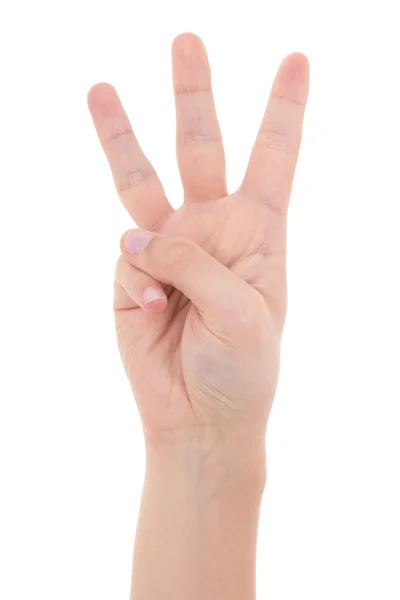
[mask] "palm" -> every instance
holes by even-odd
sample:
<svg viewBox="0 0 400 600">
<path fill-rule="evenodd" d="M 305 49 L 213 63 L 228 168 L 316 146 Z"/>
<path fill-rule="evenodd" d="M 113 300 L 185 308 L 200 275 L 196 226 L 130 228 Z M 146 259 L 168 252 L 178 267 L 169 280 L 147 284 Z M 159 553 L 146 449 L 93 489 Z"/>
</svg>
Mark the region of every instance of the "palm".
<svg viewBox="0 0 400 600">
<path fill-rule="evenodd" d="M 278 328 L 282 329 L 285 309 L 285 217 L 301 136 L 302 117 L 307 93 L 306 61 L 302 55 L 293 55 L 277 77 L 242 186 L 232 195 L 226 195 L 224 153 L 212 99 L 210 77 L 203 46 L 196 36 L 185 34 L 177 38 L 174 45 L 173 60 L 177 110 L 178 145 L 177 154 L 186 200 L 180 209 L 173 211 L 150 164 L 141 152 L 115 91 L 103 83 L 93 88 L 89 103 L 99 136 L 107 155 L 121 199 L 139 226 L 166 234 L 188 237 L 258 290 L 262 294 Z M 213 353 L 212 340 L 205 340 L 200 318 L 194 306 L 177 289 L 170 289 L 167 309 L 159 313 L 150 313 L 135 307 L 122 291 L 117 288 L 116 321 L 120 350 L 139 405 L 142 398 L 156 398 L 158 402 L 142 407 L 142 415 L 152 427 L 163 428 L 192 423 L 198 417 L 189 398 L 190 392 L 185 358 L 197 351 L 196 346 L 207 344 L 207 352 Z"/>
</svg>

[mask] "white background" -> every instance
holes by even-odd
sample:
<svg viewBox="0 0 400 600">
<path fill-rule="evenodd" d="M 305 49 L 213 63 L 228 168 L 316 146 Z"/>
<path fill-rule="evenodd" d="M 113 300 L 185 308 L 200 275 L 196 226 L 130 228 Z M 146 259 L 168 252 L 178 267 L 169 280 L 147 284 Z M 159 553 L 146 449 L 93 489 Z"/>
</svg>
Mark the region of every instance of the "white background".
<svg viewBox="0 0 400 600">
<path fill-rule="evenodd" d="M 129 592 L 131 555 L 143 473 L 142 435 L 136 409 L 119 360 L 113 329 L 112 283 L 120 236 L 132 223 L 120 205 L 86 105 L 86 92 L 98 80 L 116 85 L 141 143 L 156 167 L 175 207 L 182 197 L 174 153 L 174 114 L 169 47 L 175 34 L 192 30 L 203 38 L 209 52 L 217 107 L 225 139 L 230 189 L 239 185 L 279 61 L 292 50 L 307 53 L 311 64 L 311 90 L 304 131 L 304 140 L 292 196 L 289 229 L 289 309 L 283 347 L 281 379 L 268 433 L 268 481 L 260 527 L 258 584 L 260 600 L 400 599 L 400 507 L 399 258 L 399 44 L 395 0 L 372 3 L 339 0 L 333 3 L 310 0 L 245 0 L 94 1 L 10 3 L 1 9 L 0 184 L 1 327 L 0 432 L 0 597 L 5 600 L 126 600 Z"/>
</svg>

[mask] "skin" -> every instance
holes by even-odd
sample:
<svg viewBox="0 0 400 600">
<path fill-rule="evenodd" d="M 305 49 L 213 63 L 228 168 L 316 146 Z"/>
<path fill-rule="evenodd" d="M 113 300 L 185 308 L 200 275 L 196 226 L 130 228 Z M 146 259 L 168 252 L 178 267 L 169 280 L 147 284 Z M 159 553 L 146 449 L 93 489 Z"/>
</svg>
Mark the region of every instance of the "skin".
<svg viewBox="0 0 400 600">
<path fill-rule="evenodd" d="M 255 598 L 255 554 L 259 506 L 265 482 L 265 432 L 278 380 L 280 342 L 286 314 L 286 226 L 288 206 L 302 134 L 303 119 L 309 88 L 309 65 L 306 56 L 297 52 L 286 57 L 280 65 L 240 188 L 231 194 L 227 193 L 224 152 L 212 94 L 210 70 L 205 49 L 199 37 L 183 33 L 172 42 L 172 60 L 177 123 L 177 159 L 184 191 L 184 204 L 174 211 L 152 166 L 141 150 L 115 89 L 107 83 L 98 83 L 89 90 L 88 105 L 120 197 L 138 227 L 121 236 L 121 254 L 116 266 L 114 307 L 119 349 L 143 422 L 147 460 L 141 512 L 136 537 L 131 598 L 190 600 L 220 599 L 247 600 Z"/>
</svg>

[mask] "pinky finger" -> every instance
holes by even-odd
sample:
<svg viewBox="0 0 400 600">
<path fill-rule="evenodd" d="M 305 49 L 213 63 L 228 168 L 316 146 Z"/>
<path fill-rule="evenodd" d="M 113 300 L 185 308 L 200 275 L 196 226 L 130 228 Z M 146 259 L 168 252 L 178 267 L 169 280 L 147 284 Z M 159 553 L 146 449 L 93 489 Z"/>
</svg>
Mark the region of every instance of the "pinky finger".
<svg viewBox="0 0 400 600">
<path fill-rule="evenodd" d="M 168 301 L 166 294 L 161 284 L 145 273 L 127 262 L 122 255 L 117 262 L 115 273 L 114 298 L 114 310 L 126 310 L 140 307 L 148 311 L 155 312 L 160 312 L 164 310 L 167 305 Z"/>
</svg>

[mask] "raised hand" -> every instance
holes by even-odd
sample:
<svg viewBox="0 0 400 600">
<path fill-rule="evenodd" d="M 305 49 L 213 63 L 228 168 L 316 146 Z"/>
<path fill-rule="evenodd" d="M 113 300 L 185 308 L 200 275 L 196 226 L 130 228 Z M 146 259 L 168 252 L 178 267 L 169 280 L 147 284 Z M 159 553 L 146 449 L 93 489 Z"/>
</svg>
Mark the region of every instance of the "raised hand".
<svg viewBox="0 0 400 600">
<path fill-rule="evenodd" d="M 115 316 L 120 351 L 147 433 L 154 435 L 201 426 L 235 428 L 245 433 L 261 433 L 265 428 L 277 384 L 280 340 L 286 312 L 286 284 L 285 261 L 287 208 L 301 140 L 303 119 L 309 84 L 309 68 L 307 58 L 299 52 L 286 57 L 279 68 L 242 183 L 232 195 L 227 193 L 223 144 L 213 101 L 210 72 L 205 48 L 199 38 L 192 34 L 182 34 L 174 40 L 172 49 L 173 73 L 177 121 L 177 158 L 184 191 L 184 203 L 177 211 L 173 210 L 154 169 L 141 150 L 115 89 L 109 84 L 101 83 L 92 87 L 88 95 L 88 103 L 100 141 L 107 157 L 121 201 L 140 228 L 123 234 L 115 279 Z"/>
</svg>

